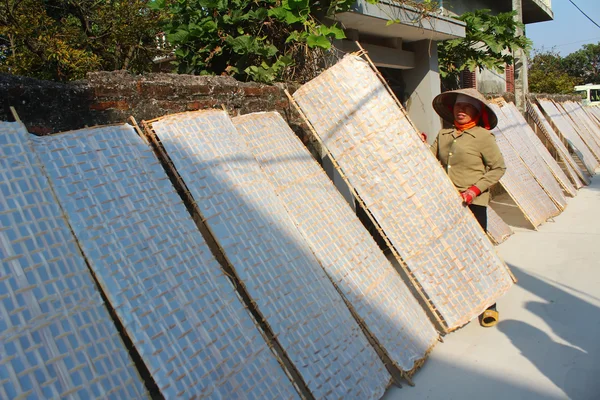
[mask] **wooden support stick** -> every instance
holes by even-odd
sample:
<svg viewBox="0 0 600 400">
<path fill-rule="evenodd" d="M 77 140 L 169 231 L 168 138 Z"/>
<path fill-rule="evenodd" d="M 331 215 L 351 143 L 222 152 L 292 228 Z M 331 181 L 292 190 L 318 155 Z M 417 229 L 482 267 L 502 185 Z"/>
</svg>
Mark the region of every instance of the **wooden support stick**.
<svg viewBox="0 0 600 400">
<path fill-rule="evenodd" d="M 16 110 L 13 106 L 11 106 L 9 107 L 14 119 L 15 119 L 16 122 L 22 123 L 22 121 L 20 119 Z"/>
<path fill-rule="evenodd" d="M 147 135 L 143 133 L 137 122 L 133 116 L 131 116 L 127 119 L 131 122 L 131 124 L 134 128 L 136 132 L 142 139 L 146 144 L 150 145 L 150 142 Z"/>
</svg>

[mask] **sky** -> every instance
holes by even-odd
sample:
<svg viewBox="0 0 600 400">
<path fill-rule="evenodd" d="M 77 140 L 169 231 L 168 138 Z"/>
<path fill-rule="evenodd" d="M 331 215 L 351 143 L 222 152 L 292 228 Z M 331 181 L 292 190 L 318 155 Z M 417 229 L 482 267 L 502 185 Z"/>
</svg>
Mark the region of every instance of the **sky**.
<svg viewBox="0 0 600 400">
<path fill-rule="evenodd" d="M 526 25 L 526 34 L 533 42 L 534 49 L 539 50 L 555 50 L 563 57 L 571 53 L 581 49 L 584 44 L 591 43 L 597 44 L 600 43 L 600 28 L 595 25 L 588 19 L 568 0 L 551 0 L 551 6 L 554 13 L 554 20 L 530 24 Z M 600 0 L 574 0 L 572 1 L 600 26 Z"/>
</svg>

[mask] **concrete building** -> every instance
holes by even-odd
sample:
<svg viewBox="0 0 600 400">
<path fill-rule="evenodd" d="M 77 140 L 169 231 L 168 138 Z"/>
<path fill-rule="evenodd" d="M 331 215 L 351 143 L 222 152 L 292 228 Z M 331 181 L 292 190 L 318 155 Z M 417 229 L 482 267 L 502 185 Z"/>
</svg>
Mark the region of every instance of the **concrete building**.
<svg viewBox="0 0 600 400">
<path fill-rule="evenodd" d="M 428 134 L 429 141 L 433 141 L 442 124 L 431 106 L 433 98 L 441 92 L 437 53 L 437 42 L 445 40 L 465 37 L 465 23 L 451 17 L 477 9 L 489 9 L 496 13 L 518 10 L 518 20 L 526 24 L 554 19 L 550 0 L 438 0 L 437 6 L 425 14 L 419 6 L 410 6 L 399 0 L 382 0 L 377 4 L 371 4 L 364 0 L 357 0 L 350 11 L 338 14 L 335 19 L 345 27 L 347 39 L 334 41 L 335 47 L 346 52 L 357 51 L 356 40 L 365 49 L 408 112 L 411 119 L 419 130 Z M 517 104 L 524 103 L 527 86 L 527 76 L 526 57 L 522 52 L 516 55 L 518 61 L 503 74 L 494 71 L 466 72 L 462 78 L 463 87 L 474 87 L 484 93 L 516 92 Z M 322 164 L 336 185 L 352 206 L 355 206 L 354 199 L 348 188 L 329 160 L 325 157 Z M 414 3 L 425 3 L 418 0 Z"/>
<path fill-rule="evenodd" d="M 412 7 L 395 0 L 382 0 L 378 5 L 371 4 L 364 0 L 358 0 L 352 10 L 335 16 L 346 29 L 348 40 L 339 41 L 334 45 L 344 51 L 356 51 L 355 40 L 359 41 L 386 78 L 405 107 L 417 128 L 433 137 L 442 126 L 438 118 L 432 118 L 431 102 L 435 96 L 441 92 L 437 56 L 437 41 L 465 37 L 465 24 L 451 17 L 476 9 L 490 9 L 494 13 L 506 12 L 515 9 L 519 11 L 519 18 L 526 24 L 554 19 L 550 0 L 438 0 L 438 8 L 426 14 L 418 7 Z M 523 54 L 518 63 L 503 74 L 493 71 L 475 72 L 464 76 L 463 83 L 465 87 L 475 87 L 485 93 L 500 93 L 517 89 L 527 91 L 526 60 Z M 394 20 L 394 24 L 388 24 L 388 20 Z"/>
</svg>

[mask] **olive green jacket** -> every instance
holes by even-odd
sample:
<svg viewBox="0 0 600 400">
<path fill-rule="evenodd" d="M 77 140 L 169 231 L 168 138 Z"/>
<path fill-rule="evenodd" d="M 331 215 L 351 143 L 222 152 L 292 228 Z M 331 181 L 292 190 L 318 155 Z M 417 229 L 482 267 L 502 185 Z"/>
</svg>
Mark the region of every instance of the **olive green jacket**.
<svg viewBox="0 0 600 400">
<path fill-rule="evenodd" d="M 455 128 L 443 129 L 439 132 L 438 136 L 432 145 L 431 150 L 440 162 L 458 191 L 462 192 L 474 185 L 482 192 L 473 202 L 473 204 L 487 206 L 490 199 L 489 188 L 500 180 L 506 170 L 505 163 L 494 136 L 491 132 L 481 127 L 477 126 L 463 132 L 460 136 Z"/>
</svg>

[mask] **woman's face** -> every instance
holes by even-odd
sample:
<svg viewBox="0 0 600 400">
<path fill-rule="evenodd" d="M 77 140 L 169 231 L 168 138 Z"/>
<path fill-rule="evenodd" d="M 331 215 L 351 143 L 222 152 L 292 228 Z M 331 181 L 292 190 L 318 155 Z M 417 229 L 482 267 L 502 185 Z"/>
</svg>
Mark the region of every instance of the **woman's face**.
<svg viewBox="0 0 600 400">
<path fill-rule="evenodd" d="M 455 103 L 453 110 L 454 120 L 461 125 L 466 124 L 472 121 L 476 118 L 478 114 L 478 110 L 472 105 L 468 103 L 459 103 Z"/>
</svg>

